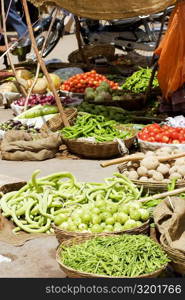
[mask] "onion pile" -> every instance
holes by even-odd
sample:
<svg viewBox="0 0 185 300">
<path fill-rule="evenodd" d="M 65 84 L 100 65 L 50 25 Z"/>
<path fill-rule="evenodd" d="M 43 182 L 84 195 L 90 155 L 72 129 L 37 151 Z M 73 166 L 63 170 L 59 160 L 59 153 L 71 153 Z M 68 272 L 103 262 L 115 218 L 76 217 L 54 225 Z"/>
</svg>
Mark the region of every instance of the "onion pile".
<svg viewBox="0 0 185 300">
<path fill-rule="evenodd" d="M 31 107 L 37 105 L 47 105 L 45 104 L 51 105 L 55 105 L 56 103 L 54 96 L 50 95 L 49 96 L 45 95 L 33 94 L 35 95 L 31 95 L 28 101 L 28 106 Z M 24 97 L 22 97 L 20 98 L 14 102 L 14 104 L 20 106 L 24 106 L 25 104 L 26 98 Z"/>
</svg>

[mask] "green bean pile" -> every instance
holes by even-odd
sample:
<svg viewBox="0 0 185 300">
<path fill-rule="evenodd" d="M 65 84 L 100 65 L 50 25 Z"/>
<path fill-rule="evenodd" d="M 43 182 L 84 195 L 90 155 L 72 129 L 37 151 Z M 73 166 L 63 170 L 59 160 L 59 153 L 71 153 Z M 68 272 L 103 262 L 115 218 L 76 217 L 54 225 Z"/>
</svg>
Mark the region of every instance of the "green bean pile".
<svg viewBox="0 0 185 300">
<path fill-rule="evenodd" d="M 126 234 L 119 236 L 97 237 L 76 245 L 66 246 L 62 246 L 60 255 L 62 263 L 66 266 L 78 271 L 94 274 L 119 277 L 120 276 L 135 277 L 153 272 L 166 265 L 169 261 L 167 256 L 158 244 L 148 237 L 144 235 L 131 235 Z"/>
<path fill-rule="evenodd" d="M 9 192 L 0 199 L 0 208 L 2 209 L 4 217 L 11 218 L 17 227 L 12 230 L 16 232 L 23 230 L 29 233 L 42 233 L 44 232 L 49 233 L 53 232 L 52 226 L 57 215 L 71 211 L 76 207 L 97 199 L 105 198 L 109 201 L 119 202 L 120 201 L 127 202 L 138 199 L 141 193 L 133 183 L 121 174 L 114 174 L 115 177 L 106 179 L 104 183 L 78 183 L 73 175 L 69 173 L 55 173 L 42 178 L 36 178 L 40 171 L 38 170 L 33 173 L 31 180 L 23 187 L 18 191 Z"/>
<path fill-rule="evenodd" d="M 117 123 L 113 120 L 106 120 L 104 116 L 100 115 L 95 115 L 87 113 L 82 113 L 82 112 L 78 114 L 78 116 L 75 125 L 70 127 L 67 127 L 61 130 L 61 132 L 64 137 L 64 138 L 71 139 L 75 139 L 83 137 L 94 137 L 97 143 L 98 142 L 105 142 L 112 141 L 116 138 L 124 139 L 132 137 L 133 133 L 127 130 L 118 130 L 116 127 Z"/>
<path fill-rule="evenodd" d="M 135 72 L 129 77 L 127 78 L 125 82 L 122 86 L 122 89 L 136 93 L 140 93 L 145 92 L 149 84 L 149 82 L 151 75 L 152 70 L 149 68 L 140 68 L 140 70 Z M 153 81 L 153 87 L 157 87 L 159 86 L 157 78 L 155 77 Z"/>
</svg>

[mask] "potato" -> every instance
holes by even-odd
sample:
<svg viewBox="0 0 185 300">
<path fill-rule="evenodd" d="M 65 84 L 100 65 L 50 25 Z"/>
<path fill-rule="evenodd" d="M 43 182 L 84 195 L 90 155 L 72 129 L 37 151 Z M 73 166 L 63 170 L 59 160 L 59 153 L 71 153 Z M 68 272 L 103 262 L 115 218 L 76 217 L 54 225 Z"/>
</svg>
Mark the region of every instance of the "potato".
<svg viewBox="0 0 185 300">
<path fill-rule="evenodd" d="M 128 177 L 129 179 L 133 180 L 137 180 L 138 179 L 138 175 L 136 171 L 134 170 L 133 170 L 129 172 Z"/>
<path fill-rule="evenodd" d="M 185 165 L 185 158 L 178 158 L 177 160 L 176 158 L 175 165 L 176 166 L 178 166 Z"/>
<path fill-rule="evenodd" d="M 148 178 L 145 176 L 143 176 L 138 179 L 141 181 L 148 181 Z"/>
<path fill-rule="evenodd" d="M 156 156 L 149 156 L 151 157 L 146 157 L 142 160 L 141 161 L 140 165 L 143 166 L 148 170 L 154 170 L 158 167 L 159 163 L 159 162 Z"/>
<path fill-rule="evenodd" d="M 162 174 L 156 171 L 155 173 L 154 173 L 152 178 L 156 181 L 163 181 L 164 177 Z"/>
<path fill-rule="evenodd" d="M 148 171 L 146 167 L 142 166 L 141 166 L 137 169 L 137 173 L 139 176 L 143 176 L 147 175 L 147 173 Z"/>
<path fill-rule="evenodd" d="M 157 170 L 157 171 L 163 175 L 170 173 L 169 172 L 169 167 L 166 165 L 161 163 L 158 167 Z"/>
<path fill-rule="evenodd" d="M 180 175 L 185 176 L 185 165 L 182 165 L 177 167 L 177 171 Z"/>
<path fill-rule="evenodd" d="M 151 177 L 153 177 L 153 174 L 157 171 L 153 170 L 149 170 L 148 172 L 148 176 Z"/>
<path fill-rule="evenodd" d="M 176 172 L 177 170 L 177 166 L 172 166 L 174 167 L 170 168 L 169 173 L 170 175 Z"/>
</svg>

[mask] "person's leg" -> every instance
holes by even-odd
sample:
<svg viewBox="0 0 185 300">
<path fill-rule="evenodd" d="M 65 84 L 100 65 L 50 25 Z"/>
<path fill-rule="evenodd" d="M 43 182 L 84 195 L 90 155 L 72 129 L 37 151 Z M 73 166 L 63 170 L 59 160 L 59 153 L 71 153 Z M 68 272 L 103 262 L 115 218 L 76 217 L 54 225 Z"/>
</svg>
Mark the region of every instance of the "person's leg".
<svg viewBox="0 0 185 300">
<path fill-rule="evenodd" d="M 9 10 L 9 12 L 7 18 L 7 23 L 11 24 L 13 28 L 14 28 L 17 33 L 19 38 L 20 38 L 24 35 L 27 30 L 27 27 L 18 14 L 16 10 L 15 4 L 14 0 L 12 0 L 11 6 Z M 9 7 L 11 0 L 7 0 L 3 3 L 5 3 L 5 10 L 7 11 Z"/>
</svg>

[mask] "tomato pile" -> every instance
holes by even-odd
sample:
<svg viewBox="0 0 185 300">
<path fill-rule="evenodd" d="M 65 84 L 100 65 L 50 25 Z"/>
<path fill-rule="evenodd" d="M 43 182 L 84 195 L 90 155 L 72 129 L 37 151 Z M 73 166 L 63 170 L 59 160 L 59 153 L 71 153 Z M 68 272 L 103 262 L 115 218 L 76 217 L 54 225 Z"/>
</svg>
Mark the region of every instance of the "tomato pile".
<svg viewBox="0 0 185 300">
<path fill-rule="evenodd" d="M 185 142 L 185 128 L 177 128 L 171 127 L 167 125 L 161 125 L 154 123 L 156 124 L 149 125 L 145 127 L 138 133 L 138 137 L 142 140 L 150 142 L 154 142 L 172 144 L 184 144 Z"/>
<path fill-rule="evenodd" d="M 118 87 L 118 83 L 116 83 L 107 79 L 106 77 L 100 74 L 99 74 L 94 70 L 92 70 L 92 71 L 80 74 L 75 75 L 71 77 L 62 84 L 61 89 L 61 90 L 68 91 L 76 93 L 84 93 L 86 88 L 90 87 L 95 88 L 99 86 L 102 81 L 107 81 L 112 89 L 117 89 Z"/>
</svg>

